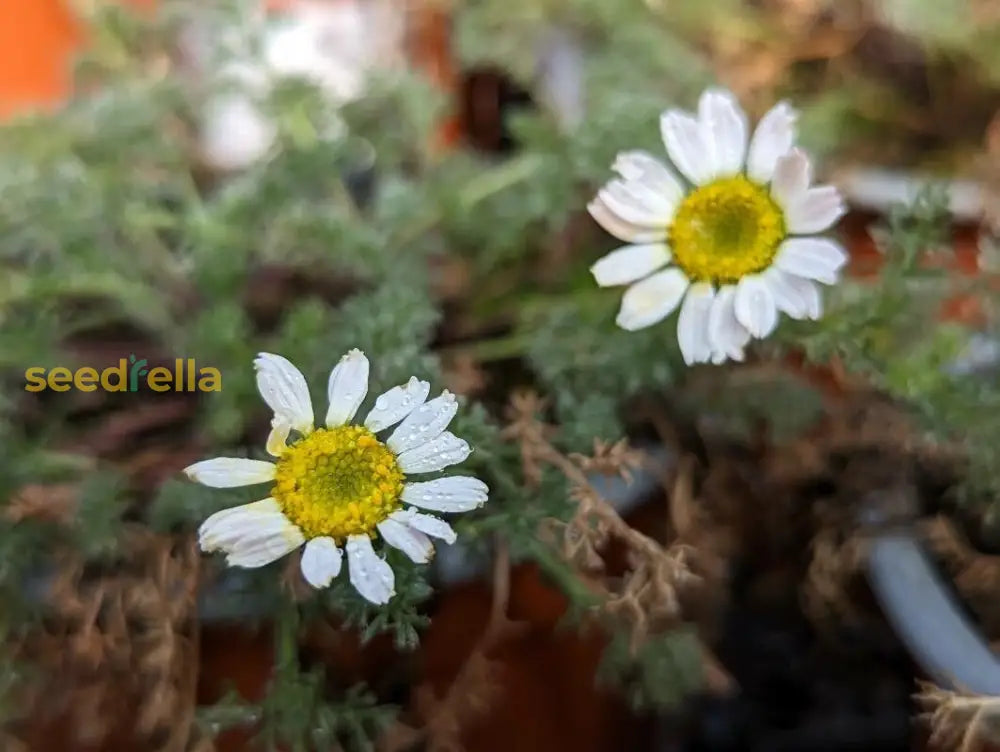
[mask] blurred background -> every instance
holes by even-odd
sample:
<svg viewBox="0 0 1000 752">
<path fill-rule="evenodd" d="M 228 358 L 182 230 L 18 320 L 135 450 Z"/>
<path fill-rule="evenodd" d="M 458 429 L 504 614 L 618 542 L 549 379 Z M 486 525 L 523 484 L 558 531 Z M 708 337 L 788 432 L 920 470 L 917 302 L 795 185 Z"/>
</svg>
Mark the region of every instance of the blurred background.
<svg viewBox="0 0 1000 752">
<path fill-rule="evenodd" d="M 994 275 L 1000 262 L 1000 3 L 993 0 L 479 0 L 276 0 L 265 2 L 0 0 L 0 402 L 4 664 L 0 681 L 4 752 L 281 749 L 656 750 L 985 750 L 997 725 L 990 697 L 967 704 L 917 679 L 941 680 L 902 635 L 898 619 L 920 619 L 920 597 L 893 620 L 867 582 L 867 493 L 905 480 L 912 497 L 903 516 L 981 643 L 1000 639 L 1000 526 Z M 691 107 L 707 83 L 729 86 L 755 119 L 782 97 L 799 107 L 801 142 L 816 156 L 820 179 L 838 184 L 852 209 L 838 231 L 851 254 L 850 279 L 817 332 L 790 334 L 744 369 L 688 377 L 663 331 L 628 335 L 610 327 L 615 303 L 592 286 L 586 268 L 612 245 L 582 210 L 620 148 L 660 148 L 656 117 L 667 106 Z M 337 354 L 356 345 L 373 357 L 375 382 L 390 386 L 416 372 L 471 399 L 468 433 L 496 496 L 483 516 L 458 529 L 471 543 L 441 551 L 429 574 L 413 573 L 397 611 L 373 615 L 340 590 L 310 601 L 291 568 L 228 575 L 198 555 L 191 530 L 221 503 L 177 478 L 191 461 L 260 445 L 268 423 L 255 395 L 250 360 L 262 348 L 288 355 L 319 385 Z M 537 522 L 573 517 L 564 478 L 529 474 L 517 434 L 500 430 L 519 414 L 510 397 L 526 387 L 547 396 L 542 413 L 566 457 L 602 451 L 624 437 L 650 451 L 634 486 L 607 491 L 608 507 L 669 555 L 688 557 L 699 587 L 674 583 L 681 606 L 667 615 L 627 588 L 638 564 L 628 541 L 602 541 L 600 574 L 568 564 L 535 543 Z M 221 394 L 24 393 L 24 368 L 112 364 L 132 352 L 156 364 L 187 356 L 223 371 Z M 956 388 L 946 365 L 981 379 Z M 593 587 L 617 606 L 593 604 Z M 909 418 L 928 415 L 938 434 Z"/>
</svg>

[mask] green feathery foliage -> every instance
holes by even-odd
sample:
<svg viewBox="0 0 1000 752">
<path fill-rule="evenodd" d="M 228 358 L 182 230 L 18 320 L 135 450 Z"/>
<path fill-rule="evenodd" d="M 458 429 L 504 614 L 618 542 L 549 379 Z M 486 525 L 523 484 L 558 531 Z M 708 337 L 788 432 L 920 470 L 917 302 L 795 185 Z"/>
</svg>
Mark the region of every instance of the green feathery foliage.
<svg viewBox="0 0 1000 752">
<path fill-rule="evenodd" d="M 4 638 L 25 634 L 43 606 L 44 576 L 59 550 L 108 567 L 120 555 L 125 520 L 170 535 L 190 535 L 211 512 L 254 499 L 252 490 L 206 490 L 177 476 L 140 483 L 113 457 L 86 447 L 87 411 L 68 394 L 26 395 L 22 376 L 29 365 L 86 366 L 86 346 L 112 331 L 168 358 L 193 358 L 223 373 L 222 392 L 200 395 L 177 441 L 215 455 L 262 457 L 268 415 L 256 392 L 251 362 L 257 351 L 279 352 L 301 367 L 320 405 L 327 372 L 343 351 L 361 347 L 372 362 L 371 396 L 414 375 L 443 387 L 443 357 L 464 356 L 508 380 L 490 386 L 482 405 L 465 399 L 452 429 L 474 447 L 467 471 L 489 483 L 490 502 L 455 523 L 459 536 L 475 553 L 503 540 L 515 561 L 532 560 L 568 596 L 573 617 L 588 613 L 599 601 L 538 531 L 545 519 L 570 520 L 576 507 L 565 474 L 545 466 L 530 484 L 524 476 L 520 448 L 502 433 L 502 407 L 514 387 L 530 385 L 548 399 L 555 444 L 565 452 L 589 452 L 595 439 L 613 442 L 628 434 L 627 400 L 649 393 L 667 394 L 691 414 L 718 415 L 733 437 L 763 419 L 784 439 L 811 424 L 822 403 L 814 388 L 720 369 L 717 388 L 699 390 L 682 362 L 671 323 L 632 333 L 613 325 L 620 291 L 596 289 L 587 269 L 613 242 L 590 225 L 583 209 L 619 149 L 659 147 L 658 115 L 667 105 L 689 106 L 713 70 L 698 41 L 721 30 L 739 39 L 768 33 L 766 16 L 733 1 L 708 14 L 703 3 L 495 0 L 457 5 L 457 44 L 463 62 L 501 64 L 529 89 L 537 82 L 537 56 L 553 28 L 569 29 L 584 48 L 584 117 L 571 128 L 544 105 L 511 120 L 518 151 L 502 160 L 459 150 L 441 156 L 429 147 L 447 104 L 443 96 L 415 73 L 375 81 L 365 97 L 335 112 L 309 85 L 282 85 L 266 103 L 278 124 L 278 143 L 270 158 L 226 179 L 207 178 L 190 140 L 205 100 L 223 82 L 190 80 L 168 66 L 181 25 L 199 4 L 174 0 L 154 19 L 135 19 L 116 6 L 99 5 L 92 47 L 78 67 L 82 93 L 55 112 L 23 118 L 4 126 L 0 140 L 0 429 L 0 498 L 11 501 L 27 485 L 73 484 L 78 490 L 71 523 L 0 517 L 0 629 Z M 936 307 L 955 282 L 924 263 L 947 243 L 944 197 L 930 190 L 893 213 L 875 233 L 886 262 L 878 277 L 835 287 L 820 322 L 783 322 L 779 336 L 755 349 L 760 361 L 800 348 L 818 364 L 837 357 L 846 370 L 907 404 L 936 438 L 959 442 L 969 457 L 965 499 L 1000 538 L 992 499 L 1000 489 L 1000 388 L 995 378 L 956 375 L 948 367 L 970 342 L 968 330 L 940 323 Z M 300 663 L 294 644 L 300 623 L 333 615 L 367 639 L 386 632 L 403 654 L 419 645 L 436 572 L 390 553 L 398 594 L 387 608 L 373 608 L 343 579 L 306 602 L 293 602 L 281 584 L 281 564 L 233 573 L 214 558 L 203 558 L 202 617 L 277 620 L 278 663 L 268 696 L 258 707 L 233 697 L 199 711 L 198 723 L 208 734 L 238 724 L 258 723 L 265 747 L 368 749 L 397 711 L 362 687 L 344 687 Z M 601 674 L 642 706 L 669 707 L 699 683 L 689 624 L 632 648 L 625 630 L 613 634 Z M 882 85 L 858 89 L 849 77 L 822 88 L 804 64 L 774 96 L 803 94 L 803 138 L 827 157 L 879 132 L 869 105 Z M 946 60 L 983 53 L 979 68 L 995 74 L 996 44 L 961 50 L 942 31 L 939 54 Z M 460 302 L 441 302 L 442 259 L 468 274 Z M 290 279 L 297 292 L 275 307 L 265 280 Z M 559 248 L 565 251 L 557 279 L 541 274 Z M 438 347 L 453 314 L 461 317 L 463 331 Z M 375 159 L 370 197 L 361 186 L 370 155 Z"/>
</svg>

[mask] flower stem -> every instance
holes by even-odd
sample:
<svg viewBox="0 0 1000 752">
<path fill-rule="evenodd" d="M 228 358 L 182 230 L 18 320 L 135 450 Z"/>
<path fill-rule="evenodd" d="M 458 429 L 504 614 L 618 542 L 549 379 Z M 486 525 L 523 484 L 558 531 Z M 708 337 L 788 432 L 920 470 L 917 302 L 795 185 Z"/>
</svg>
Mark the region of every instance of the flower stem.
<svg viewBox="0 0 1000 752">
<path fill-rule="evenodd" d="M 298 642 L 299 614 L 297 606 L 293 603 L 288 603 L 284 609 L 280 609 L 276 623 L 275 646 L 276 670 L 280 670 L 296 666 L 298 659 Z"/>
</svg>

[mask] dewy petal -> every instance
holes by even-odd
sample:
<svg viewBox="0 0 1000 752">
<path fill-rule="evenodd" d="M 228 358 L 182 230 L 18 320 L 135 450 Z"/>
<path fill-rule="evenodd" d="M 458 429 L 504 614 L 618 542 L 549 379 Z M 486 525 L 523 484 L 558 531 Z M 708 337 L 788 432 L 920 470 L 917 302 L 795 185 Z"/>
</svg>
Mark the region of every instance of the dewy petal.
<svg viewBox="0 0 1000 752">
<path fill-rule="evenodd" d="M 443 540 L 448 544 L 453 544 L 457 538 L 456 533 L 446 521 L 436 517 L 418 512 L 412 508 L 395 512 L 389 517 L 429 536 Z"/>
<path fill-rule="evenodd" d="M 230 566 L 245 568 L 255 568 L 265 566 L 281 558 L 295 550 L 303 544 L 304 538 L 298 528 L 289 522 L 289 530 L 267 538 L 259 537 L 242 541 L 229 552 L 226 558 L 226 563 Z"/>
<path fill-rule="evenodd" d="M 743 277 L 738 283 L 734 301 L 734 309 L 737 320 L 755 337 L 763 338 L 769 335 L 774 329 L 777 323 L 777 310 L 774 298 L 769 287 L 760 275 L 753 274 Z"/>
<path fill-rule="evenodd" d="M 641 279 L 669 263 L 672 254 L 664 243 L 629 245 L 621 247 L 607 254 L 592 265 L 590 270 L 599 286 L 603 287 L 628 284 Z"/>
<path fill-rule="evenodd" d="M 401 551 L 415 563 L 426 563 L 433 555 L 434 551 L 432 542 L 425 534 L 413 528 L 390 517 L 384 520 L 377 525 L 379 532 L 387 543 Z"/>
<path fill-rule="evenodd" d="M 329 405 L 326 417 L 326 425 L 331 428 L 343 425 L 352 420 L 367 394 L 369 371 L 369 362 L 363 352 L 357 349 L 353 349 L 344 355 L 330 373 L 328 381 L 328 393 Z"/>
<path fill-rule="evenodd" d="M 626 330 L 632 331 L 647 327 L 660 321 L 666 317 L 677 307 L 689 285 L 688 279 L 679 268 L 670 268 L 635 283 L 625 291 L 616 321 L 617 325 Z"/>
<path fill-rule="evenodd" d="M 706 282 L 699 282 L 691 285 L 683 304 L 678 319 L 678 341 L 683 358 L 688 365 L 708 361 L 713 353 L 709 339 L 708 322 L 715 295 L 713 286 Z"/>
<path fill-rule="evenodd" d="M 251 485 L 267 482 L 275 477 L 275 466 L 272 462 L 240 458 L 232 458 L 220 457 L 195 463 L 184 469 L 184 473 L 191 479 L 204 485 L 216 488 L 227 488 Z"/>
<path fill-rule="evenodd" d="M 785 215 L 788 231 L 792 234 L 802 235 L 822 232 L 832 226 L 846 211 L 842 198 L 838 190 L 832 186 L 821 186 L 808 189 L 800 198 L 785 209 Z"/>
<path fill-rule="evenodd" d="M 629 182 L 638 184 L 662 197 L 664 201 L 675 207 L 684 198 L 684 188 L 678 179 L 669 168 L 658 159 L 647 152 L 639 150 L 618 153 L 611 168 Z"/>
<path fill-rule="evenodd" d="M 750 143 L 747 161 L 747 175 L 756 182 L 766 184 L 772 179 L 778 159 L 790 151 L 794 143 L 798 113 L 786 102 L 779 102 L 764 115 L 758 124 Z"/>
<path fill-rule="evenodd" d="M 667 234 L 667 226 L 650 227 L 633 224 L 616 215 L 605 203 L 598 198 L 594 198 L 587 206 L 588 211 L 596 222 L 610 234 L 619 239 L 631 243 L 647 243 L 665 240 Z"/>
<path fill-rule="evenodd" d="M 305 540 L 299 528 L 286 518 L 277 502 L 271 498 L 220 511 L 210 516 L 199 528 L 199 544 L 202 550 L 207 552 L 222 550 L 226 552 L 228 565 L 250 568 L 263 566 L 272 562 L 301 546 Z"/>
<path fill-rule="evenodd" d="M 445 389 L 440 396 L 417 407 L 411 412 L 387 439 L 386 446 L 398 455 L 436 438 L 445 430 L 459 408 L 455 395 Z"/>
<path fill-rule="evenodd" d="M 713 178 L 714 159 L 711 150 L 711 144 L 707 142 L 699 121 L 687 113 L 674 109 L 662 113 L 660 122 L 662 138 L 667 151 L 675 167 L 696 186 L 709 181 Z"/>
<path fill-rule="evenodd" d="M 199 545 L 204 552 L 211 552 L 225 548 L 232 542 L 247 534 L 257 530 L 272 532 L 281 528 L 283 524 L 284 516 L 280 506 L 276 500 L 268 498 L 262 500 L 221 510 L 209 516 L 199 528 Z"/>
<path fill-rule="evenodd" d="M 340 571 L 342 566 L 342 553 L 332 538 L 328 537 L 318 537 L 310 540 L 306 543 L 302 556 L 300 566 L 304 579 L 313 587 L 318 589 L 327 587 Z"/>
<path fill-rule="evenodd" d="M 712 162 L 711 173 L 713 178 L 737 174 L 743 167 L 747 148 L 748 126 L 746 115 L 732 94 L 722 89 L 708 89 L 699 97 L 698 118 L 705 142 L 709 145 Z"/>
<path fill-rule="evenodd" d="M 308 387 L 302 374 L 295 366 L 282 356 L 268 353 L 260 353 L 253 363 L 257 372 L 256 379 L 258 388 L 263 398 L 277 416 L 296 430 L 306 434 L 313 429 L 313 412 Z"/>
<path fill-rule="evenodd" d="M 811 181 L 811 167 L 807 156 L 801 149 L 794 149 L 777 159 L 771 185 L 771 193 L 776 202 L 785 210 L 795 205 L 805 194 Z"/>
<path fill-rule="evenodd" d="M 724 285 L 717 293 L 709 313 L 708 326 L 708 339 L 713 352 L 713 362 L 723 362 L 727 357 L 736 360 L 743 360 L 743 349 L 750 340 L 751 334 L 738 320 L 735 315 L 734 304 L 736 289 L 735 285 Z"/>
<path fill-rule="evenodd" d="M 784 241 L 779 248 L 774 261 L 776 267 L 790 274 L 832 285 L 837 281 L 839 271 L 847 261 L 847 254 L 839 244 L 826 238 L 789 238 Z"/>
<path fill-rule="evenodd" d="M 348 537 L 345 548 L 347 553 L 350 581 L 357 591 L 367 600 L 378 605 L 387 603 L 395 593 L 394 584 L 394 573 L 386 561 L 375 553 L 368 535 L 353 535 Z"/>
<path fill-rule="evenodd" d="M 398 455 L 397 459 L 400 470 L 405 474 L 433 472 L 464 461 L 472 451 L 468 443 L 447 430 L 433 440 L 417 446 Z"/>
<path fill-rule="evenodd" d="M 482 506 L 488 499 L 488 488 L 483 482 L 476 478 L 464 476 L 450 476 L 426 482 L 405 483 L 401 497 L 403 502 L 420 508 L 441 512 L 465 512 Z"/>
<path fill-rule="evenodd" d="M 274 457 L 278 457 L 282 455 L 287 448 L 287 441 L 291 428 L 290 424 L 284 419 L 276 416 L 271 421 L 271 427 L 266 443 L 266 451 Z"/>
<path fill-rule="evenodd" d="M 373 408 L 366 417 L 364 424 L 368 429 L 374 432 L 379 432 L 401 421 L 417 406 L 423 404 L 429 394 L 430 388 L 429 382 L 420 380 L 412 376 L 406 384 L 393 387 L 378 397 Z"/>
</svg>

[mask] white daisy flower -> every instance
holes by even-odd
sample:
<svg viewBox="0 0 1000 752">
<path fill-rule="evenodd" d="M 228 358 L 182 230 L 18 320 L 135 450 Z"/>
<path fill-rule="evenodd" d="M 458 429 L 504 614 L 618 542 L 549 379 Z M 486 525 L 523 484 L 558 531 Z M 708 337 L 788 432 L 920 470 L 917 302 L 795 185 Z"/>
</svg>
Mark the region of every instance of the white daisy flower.
<svg viewBox="0 0 1000 752">
<path fill-rule="evenodd" d="M 300 371 L 284 357 L 262 352 L 254 362 L 260 394 L 275 413 L 266 447 L 276 462 L 223 457 L 197 462 L 184 470 L 188 477 L 205 485 L 220 488 L 271 483 L 269 498 L 214 513 L 199 528 L 199 543 L 204 552 L 225 551 L 229 566 L 261 567 L 305 545 L 300 565 L 305 580 L 318 589 L 328 586 L 340 571 L 345 550 L 351 583 L 366 600 L 384 605 L 395 594 L 393 570 L 371 545 L 376 533 L 415 562 L 426 563 L 433 554 L 432 537 L 453 543 L 456 535 L 448 522 L 419 510 L 447 513 L 471 511 L 487 502 L 488 488 L 480 479 L 454 475 L 425 481 L 407 481 L 407 476 L 435 472 L 465 460 L 472 451 L 468 444 L 445 429 L 458 410 L 456 399 L 448 390 L 428 401 L 429 383 L 413 378 L 379 396 L 361 426 L 351 424 L 368 391 L 369 361 L 357 348 L 344 355 L 329 375 L 325 428 L 314 428 L 314 415 L 306 382 Z M 398 424 L 385 439 L 377 435 Z M 299 435 L 293 442 L 286 442 L 292 430 Z"/>
<path fill-rule="evenodd" d="M 660 322 L 679 306 L 678 341 L 687 364 L 743 359 L 745 347 L 751 338 L 765 338 L 776 328 L 779 311 L 797 319 L 818 319 L 822 313 L 818 283 L 833 285 L 848 257 L 842 247 L 831 239 L 811 236 L 829 229 L 846 211 L 841 196 L 833 186 L 812 186 L 810 161 L 794 144 L 797 113 L 783 101 L 766 113 L 750 139 L 747 117 L 731 93 L 712 88 L 702 94 L 696 115 L 670 109 L 661 116 L 661 130 L 667 153 L 689 187 L 662 161 L 643 151 L 620 152 L 612 168 L 621 176 L 604 185 L 587 210 L 606 231 L 628 243 L 597 261 L 590 269 L 600 286 L 627 285 L 616 321 L 625 330 L 636 330 Z"/>
</svg>

